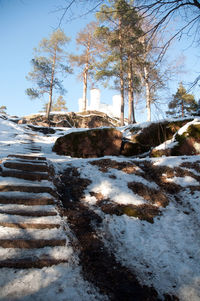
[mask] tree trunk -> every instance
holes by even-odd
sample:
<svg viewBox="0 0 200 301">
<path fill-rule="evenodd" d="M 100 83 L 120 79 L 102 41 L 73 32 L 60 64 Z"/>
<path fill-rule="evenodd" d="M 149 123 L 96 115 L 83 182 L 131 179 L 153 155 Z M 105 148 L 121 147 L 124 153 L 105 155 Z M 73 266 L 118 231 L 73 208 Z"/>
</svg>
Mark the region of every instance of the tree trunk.
<svg viewBox="0 0 200 301">
<path fill-rule="evenodd" d="M 147 115 L 147 121 L 151 121 L 151 103 L 150 94 L 150 90 L 149 79 L 148 81 L 149 76 L 148 71 L 146 66 L 144 66 L 144 77 L 145 83 L 146 95 L 146 99 Z"/>
<path fill-rule="evenodd" d="M 120 121 L 122 127 L 124 124 L 124 80 L 123 63 L 123 54 L 122 37 L 122 29 L 121 18 L 119 18 L 119 36 L 120 58 L 120 86 L 121 104 L 121 108 Z"/>
<path fill-rule="evenodd" d="M 128 76 L 128 101 L 129 105 L 128 118 L 128 124 L 134 123 L 136 122 L 135 119 L 134 106 L 134 102 L 133 79 L 133 68 L 131 60 L 131 57 L 129 57 L 129 61 Z"/>
<path fill-rule="evenodd" d="M 54 77 L 55 71 L 56 56 L 56 52 L 57 50 L 55 47 L 55 52 L 54 54 L 52 67 L 51 80 L 50 85 L 49 98 L 49 102 L 47 108 L 46 117 L 49 123 L 50 121 L 50 115 L 52 104 L 53 88 Z"/>
<path fill-rule="evenodd" d="M 184 117 L 184 104 L 182 99 L 181 101 L 182 113 L 182 117 Z"/>
<path fill-rule="evenodd" d="M 88 70 L 88 64 L 87 62 L 85 69 L 84 69 L 83 84 L 83 111 L 86 111 L 87 109 L 87 86 Z"/>
</svg>

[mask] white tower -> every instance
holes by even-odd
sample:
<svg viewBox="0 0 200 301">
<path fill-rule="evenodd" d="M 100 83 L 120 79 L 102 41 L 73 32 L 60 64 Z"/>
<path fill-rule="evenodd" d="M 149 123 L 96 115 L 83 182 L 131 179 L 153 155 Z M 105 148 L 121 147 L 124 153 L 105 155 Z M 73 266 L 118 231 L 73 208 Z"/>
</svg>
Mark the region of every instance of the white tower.
<svg viewBox="0 0 200 301">
<path fill-rule="evenodd" d="M 98 89 L 91 89 L 90 92 L 90 110 L 97 110 L 97 112 L 100 108 L 100 90 Z"/>
<path fill-rule="evenodd" d="M 120 118 L 121 112 L 121 96 L 119 95 L 114 95 L 112 99 L 113 101 L 113 116 Z"/>
</svg>

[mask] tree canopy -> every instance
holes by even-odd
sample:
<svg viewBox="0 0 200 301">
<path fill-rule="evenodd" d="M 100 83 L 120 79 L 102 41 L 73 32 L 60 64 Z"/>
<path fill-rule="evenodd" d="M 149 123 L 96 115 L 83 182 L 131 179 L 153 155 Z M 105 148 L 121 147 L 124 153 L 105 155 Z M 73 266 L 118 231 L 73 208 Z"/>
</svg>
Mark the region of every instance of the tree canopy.
<svg viewBox="0 0 200 301">
<path fill-rule="evenodd" d="M 174 94 L 172 99 L 169 103 L 168 108 L 169 106 L 169 111 L 167 111 L 167 115 L 175 117 L 184 117 L 191 114 L 196 113 L 198 105 L 197 104 L 193 95 L 188 93 L 187 92 L 182 83 L 180 83 L 178 88 L 176 94 Z"/>
<path fill-rule="evenodd" d="M 61 73 L 64 75 L 70 71 L 70 67 L 62 62 L 66 62 L 67 55 L 64 49 L 64 47 L 69 40 L 69 39 L 64 33 L 64 32 L 59 29 L 53 32 L 48 39 L 44 38 L 39 44 L 39 47 L 35 49 L 36 54 L 35 58 L 31 60 L 33 71 L 28 73 L 27 79 L 32 81 L 35 84 L 36 88 L 30 88 L 26 90 L 26 94 L 32 98 L 39 98 L 45 94 L 49 94 L 49 100 L 47 108 L 46 115 L 47 119 L 49 119 L 52 103 L 53 89 L 57 90 L 60 94 L 64 94 L 65 90 L 62 85 L 62 81 L 58 78 L 58 74 Z M 42 56 L 38 56 L 39 54 L 43 54 Z"/>
</svg>

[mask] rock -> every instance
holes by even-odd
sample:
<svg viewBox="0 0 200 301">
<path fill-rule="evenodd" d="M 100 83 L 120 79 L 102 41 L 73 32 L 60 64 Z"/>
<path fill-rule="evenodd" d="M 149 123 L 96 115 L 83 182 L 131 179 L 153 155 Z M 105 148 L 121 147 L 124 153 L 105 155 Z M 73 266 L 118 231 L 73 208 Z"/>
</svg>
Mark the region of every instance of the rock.
<svg viewBox="0 0 200 301">
<path fill-rule="evenodd" d="M 26 124 L 27 122 L 27 121 L 24 117 L 22 120 L 21 118 L 18 122 L 18 124 Z"/>
<path fill-rule="evenodd" d="M 126 140 L 124 141 L 123 142 L 121 151 L 121 155 L 129 157 L 130 156 L 134 156 L 145 153 L 145 152 L 149 151 L 149 146 L 142 145 L 139 143 L 134 143 L 130 141 Z"/>
<path fill-rule="evenodd" d="M 118 126 L 120 125 L 120 121 L 116 118 L 109 117 L 107 114 L 101 112 L 95 111 L 85 111 L 87 112 L 78 113 L 70 112 L 63 114 L 56 114 L 52 112 L 50 115 L 50 126 L 57 127 L 66 127 L 87 128 L 95 128 L 105 126 L 113 127 L 114 126 Z M 44 127 L 49 125 L 46 125 L 47 121 L 45 115 L 43 114 L 36 114 L 38 115 L 26 116 L 26 123 L 34 125 L 37 125 L 42 126 L 44 123 Z"/>
<path fill-rule="evenodd" d="M 79 132 L 75 132 L 61 137 L 57 139 L 53 148 L 53 151 L 60 155 L 67 155 L 73 157 L 91 158 L 98 157 L 102 157 L 108 155 L 116 155 L 116 156 L 120 155 L 120 151 L 122 142 L 122 133 L 114 128 L 105 128 L 103 129 L 97 129 L 87 130 Z"/>
<path fill-rule="evenodd" d="M 130 133 L 132 133 L 130 140 L 124 141 L 122 148 L 121 154 L 125 156 L 136 156 L 151 151 L 152 148 L 159 145 L 165 141 L 172 138 L 175 133 L 183 126 L 189 121 L 193 120 L 192 119 L 188 119 L 186 120 L 179 120 L 170 122 L 166 121 L 161 122 L 157 123 L 152 123 L 147 127 L 141 128 L 137 126 L 131 126 Z"/>
<path fill-rule="evenodd" d="M 173 156 L 192 155 L 196 155 L 200 154 L 200 123 L 194 123 L 188 126 L 188 127 L 181 135 L 177 133 L 174 138 L 173 145 L 172 147 L 168 147 L 168 148 L 163 145 L 163 148 L 156 149 L 156 148 L 151 151 L 151 156 L 153 157 L 168 156 Z"/>
</svg>

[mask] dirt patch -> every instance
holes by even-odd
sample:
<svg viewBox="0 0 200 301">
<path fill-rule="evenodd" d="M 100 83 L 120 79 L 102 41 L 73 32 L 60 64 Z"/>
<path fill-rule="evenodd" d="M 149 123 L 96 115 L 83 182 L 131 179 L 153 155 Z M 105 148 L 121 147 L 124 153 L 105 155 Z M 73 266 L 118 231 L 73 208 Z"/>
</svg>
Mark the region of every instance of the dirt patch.
<svg viewBox="0 0 200 301">
<path fill-rule="evenodd" d="M 95 196 L 97 200 L 97 204 L 105 214 L 115 215 L 120 216 L 124 214 L 131 217 L 135 217 L 141 219 L 139 220 L 144 220 L 148 222 L 153 223 L 153 218 L 158 215 L 160 215 L 160 211 L 159 208 L 154 206 L 150 204 L 145 204 L 137 206 L 136 205 L 128 204 L 126 205 L 114 203 L 113 201 L 109 199 L 105 199 L 103 195 L 100 193 L 90 192 L 91 196 Z"/>
<path fill-rule="evenodd" d="M 200 161 L 196 161 L 195 163 L 189 162 L 184 162 L 179 166 L 186 168 L 193 169 L 198 172 L 200 173 Z"/>
<path fill-rule="evenodd" d="M 137 169 L 137 166 L 134 164 L 130 162 L 119 162 L 109 159 L 100 159 L 102 160 L 94 161 L 93 161 L 88 162 L 92 165 L 98 166 L 100 171 L 105 173 L 109 171 L 107 170 L 111 168 L 120 170 L 128 174 L 132 174 L 136 173 Z"/>
<path fill-rule="evenodd" d="M 151 182 L 155 182 L 163 191 L 163 192 L 168 193 L 173 195 L 179 193 L 182 188 L 180 185 L 173 183 L 166 182 L 166 178 L 168 174 L 170 178 L 174 176 L 174 171 L 173 169 L 166 166 L 156 166 L 151 163 L 152 162 L 146 161 L 144 161 L 140 163 L 137 163 L 139 167 L 143 170 L 144 173 L 142 175 L 145 179 Z"/>
<path fill-rule="evenodd" d="M 79 200 L 83 197 L 83 192 L 87 185 L 90 181 L 81 178 L 77 170 L 68 168 L 67 171 L 60 176 L 61 181 L 56 183 L 63 205 L 63 214 L 67 216 L 69 224 L 78 241 L 79 254 L 80 264 L 81 264 L 84 278 L 98 287 L 101 293 L 107 295 L 111 301 L 151 301 L 158 300 L 157 294 L 155 290 L 146 286 L 141 285 L 134 274 L 127 268 L 123 267 L 120 263 L 116 261 L 115 256 L 106 249 L 101 239 L 97 235 L 95 228 L 101 223 L 102 219 Z M 77 183 L 79 183 L 80 187 L 77 187 Z"/>
<path fill-rule="evenodd" d="M 169 203 L 169 201 L 167 197 L 164 192 L 153 189 L 141 183 L 135 182 L 129 182 L 128 185 L 129 189 L 130 189 L 135 193 L 144 198 L 144 199 L 152 204 L 155 204 L 159 206 L 166 207 Z"/>
</svg>

